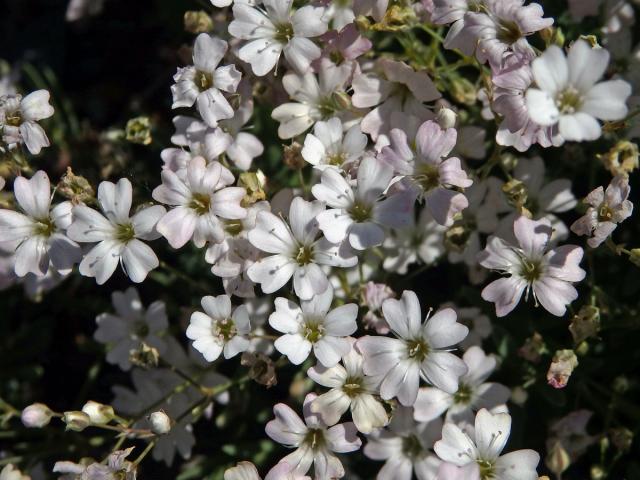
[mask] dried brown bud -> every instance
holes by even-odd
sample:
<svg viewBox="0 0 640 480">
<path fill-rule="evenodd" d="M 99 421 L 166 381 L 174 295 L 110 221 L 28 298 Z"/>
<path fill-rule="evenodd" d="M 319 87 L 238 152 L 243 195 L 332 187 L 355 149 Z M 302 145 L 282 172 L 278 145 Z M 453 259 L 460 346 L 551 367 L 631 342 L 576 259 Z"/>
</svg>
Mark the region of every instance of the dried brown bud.
<svg viewBox="0 0 640 480">
<path fill-rule="evenodd" d="M 639 167 L 639 153 L 637 144 L 624 140 L 618 142 L 605 154 L 598 155 L 598 158 L 603 162 L 604 166 L 613 176 L 622 175 L 626 176 Z"/>
<path fill-rule="evenodd" d="M 184 15 L 184 25 L 185 31 L 195 34 L 204 33 L 212 31 L 214 26 L 211 16 L 207 12 L 200 10 L 202 11 L 186 11 Z"/>
<path fill-rule="evenodd" d="M 472 231 L 463 223 L 457 223 L 452 226 L 445 232 L 444 245 L 447 250 L 458 253 L 462 253 L 466 246 Z"/>
<path fill-rule="evenodd" d="M 265 190 L 266 182 L 266 178 L 262 171 L 258 170 L 257 172 L 244 172 L 239 175 L 238 186 L 245 188 L 247 192 L 241 203 L 243 207 L 247 207 L 255 203 L 266 199 L 266 194 Z"/>
<path fill-rule="evenodd" d="M 290 145 L 284 145 L 284 155 L 283 160 L 286 165 L 291 168 L 297 170 L 302 168 L 305 166 L 305 162 L 301 154 L 302 146 L 299 142 L 294 142 Z"/>
<path fill-rule="evenodd" d="M 64 196 L 69 199 L 75 204 L 91 202 L 95 197 L 95 192 L 92 186 L 85 177 L 74 174 L 70 166 L 68 167 L 66 172 L 57 185 L 57 191 Z"/>
<path fill-rule="evenodd" d="M 146 369 L 155 368 L 158 364 L 160 356 L 158 350 L 142 342 L 139 348 L 135 350 L 131 350 L 129 354 L 129 361 L 134 365 Z"/>
<path fill-rule="evenodd" d="M 539 362 L 542 355 L 548 352 L 542 336 L 539 333 L 535 332 L 533 336 L 528 338 L 523 345 L 518 351 L 519 356 L 520 356 L 528 361 L 535 363 Z"/>
<path fill-rule="evenodd" d="M 554 355 L 549 369 L 547 373 L 547 382 L 553 387 L 558 389 L 563 388 L 567 385 L 569 379 L 573 371 L 578 365 L 577 357 L 573 350 L 557 350 Z"/>
<path fill-rule="evenodd" d="M 506 196 L 509 203 L 513 206 L 518 209 L 522 209 L 526 203 L 528 199 L 528 194 L 526 186 L 522 181 L 515 179 L 511 179 L 502 186 L 502 190 Z"/>
<path fill-rule="evenodd" d="M 241 359 L 241 364 L 249 368 L 249 377 L 258 383 L 269 388 L 277 384 L 276 369 L 273 361 L 267 356 L 261 353 L 243 352 Z"/>
<path fill-rule="evenodd" d="M 125 137 L 129 142 L 138 144 L 147 145 L 152 142 L 151 131 L 151 126 L 150 119 L 145 116 L 141 116 L 128 120 L 125 130 Z"/>
<path fill-rule="evenodd" d="M 572 319 L 569 328 L 575 343 L 578 344 L 591 337 L 596 337 L 600 329 L 600 311 L 597 307 L 588 305 L 582 307 L 578 313 Z"/>
</svg>

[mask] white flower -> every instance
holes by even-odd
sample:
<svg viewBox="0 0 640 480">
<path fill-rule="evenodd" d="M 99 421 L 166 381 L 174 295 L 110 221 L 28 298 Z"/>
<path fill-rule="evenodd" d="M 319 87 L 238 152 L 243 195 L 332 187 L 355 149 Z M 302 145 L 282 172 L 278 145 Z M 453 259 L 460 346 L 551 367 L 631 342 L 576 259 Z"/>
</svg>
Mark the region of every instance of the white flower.
<svg viewBox="0 0 640 480">
<path fill-rule="evenodd" d="M 342 122 L 339 118 L 333 117 L 325 122 L 319 121 L 315 123 L 313 134 L 307 133 L 301 153 L 302 157 L 309 163 L 319 169 L 324 169 L 331 165 L 340 168 L 346 171 L 362 156 L 367 145 L 367 137 L 360 130 L 359 126 L 355 125 L 344 133 Z"/>
<path fill-rule="evenodd" d="M 293 68 L 300 73 L 305 73 L 309 68 L 312 61 L 321 56 L 321 49 L 308 38 L 321 35 L 327 31 L 327 21 L 324 16 L 325 8 L 308 5 L 291 12 L 292 0 L 263 0 L 264 10 L 245 3 L 235 3 L 233 9 L 234 20 L 228 26 L 229 33 L 236 38 L 250 41 L 239 49 L 238 54 L 240 59 L 250 64 L 253 72 L 256 76 L 264 76 L 275 67 L 282 53 Z"/>
<path fill-rule="evenodd" d="M 211 127 L 215 127 L 219 120 L 232 118 L 234 114 L 233 109 L 221 91 L 232 93 L 236 91 L 241 75 L 234 65 L 218 67 L 227 50 L 227 42 L 202 32 L 196 39 L 193 54 L 194 65 L 179 69 L 174 78 L 176 84 L 171 87 L 173 98 L 172 108 L 190 107 L 197 103 L 198 110 L 204 121 Z"/>
<path fill-rule="evenodd" d="M 333 367 L 348 353 L 351 347 L 347 337 L 357 330 L 356 320 L 358 312 L 358 306 L 352 303 L 340 306 L 332 310 L 333 288 L 329 285 L 323 293 L 314 295 L 310 300 L 302 300 L 299 306 L 283 297 L 275 298 L 275 311 L 269 316 L 269 324 L 276 330 L 284 334 L 275 341 L 275 348 L 289 359 L 295 365 L 301 364 L 308 356 L 312 348 L 315 355 L 319 362 L 326 367 Z"/>
<path fill-rule="evenodd" d="M 322 59 L 317 77 L 314 73 L 308 72 L 304 74 L 289 72 L 282 79 L 283 87 L 294 102 L 290 102 L 279 105 L 272 112 L 272 118 L 280 123 L 278 130 L 279 138 L 288 139 L 302 133 L 319 120 L 328 120 L 332 117 L 337 116 L 345 122 L 348 120 L 352 121 L 355 117 L 346 107 L 345 91 L 347 82 L 353 70 L 346 64 L 336 66 L 329 59 Z M 347 128 L 351 123 L 342 127 Z"/>
<path fill-rule="evenodd" d="M 7 464 L 0 472 L 0 480 L 29 480 L 32 478 L 27 475 L 23 475 L 16 467 L 11 464 Z"/>
<path fill-rule="evenodd" d="M 37 171 L 29 181 L 23 177 L 17 177 L 14 182 L 14 195 L 24 214 L 11 210 L 0 209 L 0 243 L 9 251 L 15 251 L 14 262 L 14 271 L 17 276 L 22 277 L 30 273 L 43 278 L 51 270 L 64 274 L 69 273 L 81 257 L 80 246 L 65 235 L 65 230 L 71 223 L 71 215 L 72 203 L 64 202 L 51 208 L 51 191 L 49 178 L 45 172 Z"/>
<path fill-rule="evenodd" d="M 292 201 L 289 212 L 290 227 L 279 217 L 269 212 L 259 212 L 256 219 L 256 227 L 248 233 L 249 241 L 257 248 L 265 252 L 273 254 L 259 260 L 249 267 L 247 273 L 252 281 L 260 283 L 264 293 L 272 293 L 280 289 L 292 276 L 295 294 L 302 300 L 309 300 L 315 295 L 325 292 L 329 285 L 326 274 L 319 265 L 350 267 L 357 264 L 357 258 L 343 246 L 331 243 L 324 237 L 317 238 L 320 232 L 316 216 L 326 208 L 321 202 L 308 202 L 297 196 Z"/>
<path fill-rule="evenodd" d="M 574 245 L 565 245 L 552 249 L 547 249 L 552 233 L 550 222 L 546 219 L 535 221 L 522 216 L 514 222 L 514 233 L 519 246 L 512 245 L 495 236 L 489 237 L 486 248 L 478 254 L 479 263 L 484 267 L 509 274 L 509 277 L 496 280 L 485 287 L 482 293 L 482 299 L 495 303 L 497 316 L 501 317 L 507 315 L 517 306 L 523 293 L 533 292 L 534 299 L 553 315 L 560 316 L 564 315 L 567 305 L 577 298 L 578 293 L 571 283 L 581 281 L 585 276 L 585 271 L 578 266 L 583 256 L 583 249 Z"/>
<path fill-rule="evenodd" d="M 186 336 L 193 341 L 193 347 L 201 353 L 207 361 L 214 362 L 222 352 L 226 360 L 248 349 L 250 344 L 248 335 L 251 331 L 250 318 L 245 305 L 238 306 L 232 313 L 232 307 L 230 297 L 226 295 L 215 296 L 206 296 L 202 298 L 201 303 L 205 313 L 197 311 L 192 314 L 189 326 L 186 331 Z"/>
<path fill-rule="evenodd" d="M 307 370 L 308 376 L 317 383 L 331 389 L 327 392 L 317 397 L 311 405 L 311 411 L 320 414 L 327 425 L 334 425 L 346 411 L 350 409 L 354 424 L 359 431 L 366 434 L 370 433 L 375 429 L 385 426 L 388 421 L 387 414 L 382 404 L 376 398 L 379 388 L 380 378 L 366 376 L 363 371 L 363 358 L 354 347 L 354 341 L 351 341 L 351 348 L 347 354 L 342 357 L 343 366 L 339 364 L 329 368 L 319 364 Z"/>
<path fill-rule="evenodd" d="M 493 373 L 497 364 L 495 357 L 486 355 L 480 347 L 474 346 L 468 349 L 462 357 L 467 367 L 467 373 L 460 377 L 458 390 L 451 394 L 434 387 L 421 388 L 414 406 L 414 417 L 417 421 L 426 422 L 433 420 L 446 412 L 446 421 L 457 423 L 464 421 L 473 422 L 473 412 L 483 408 L 492 409 L 499 406 L 503 406 L 510 396 L 510 389 L 499 383 L 486 382 L 487 378 Z"/>
<path fill-rule="evenodd" d="M 29 94 L 24 98 L 20 95 L 13 95 L 0 97 L 0 129 L 2 133 L 4 142 L 10 145 L 24 143 L 30 153 L 35 155 L 39 154 L 42 148 L 50 145 L 49 141 L 44 130 L 37 122 L 50 117 L 54 114 L 54 109 L 49 103 L 50 93 L 46 90 L 39 90 Z"/>
<path fill-rule="evenodd" d="M 158 267 L 159 261 L 152 249 L 140 240 L 154 240 L 161 236 L 156 230 L 157 221 L 166 213 L 164 207 L 156 205 L 138 211 L 134 216 L 130 218 L 130 212 L 132 201 L 132 185 L 128 179 L 123 178 L 116 184 L 104 181 L 99 185 L 97 199 L 103 214 L 82 204 L 73 207 L 73 222 L 69 227 L 67 233 L 70 238 L 78 242 L 97 243 L 84 257 L 79 267 L 81 274 L 90 277 L 95 277 L 98 284 L 103 284 L 110 278 L 119 262 L 129 278 L 136 283 L 142 282 L 150 271 Z"/>
<path fill-rule="evenodd" d="M 421 377 L 438 388 L 450 393 L 455 393 L 458 389 L 458 378 L 466 373 L 467 368 L 463 361 L 448 351 L 448 348 L 464 339 L 468 332 L 468 328 L 456 322 L 456 312 L 449 308 L 440 310 L 422 324 L 420 304 L 415 292 L 406 290 L 400 300 L 388 299 L 384 302 L 382 307 L 385 318 L 396 338 L 373 336 L 366 336 L 359 339 L 357 347 L 364 357 L 364 372 L 368 375 L 380 375 L 384 376 L 380 389 L 381 398 L 387 400 L 397 396 L 402 405 L 410 406 L 415 403 Z"/>
<path fill-rule="evenodd" d="M 318 415 L 312 413 L 310 409 L 311 404 L 316 398 L 316 394 L 308 394 L 305 399 L 303 409 L 304 423 L 300 418 L 291 408 L 284 404 L 280 403 L 274 406 L 275 419 L 270 421 L 266 426 L 266 433 L 275 441 L 296 450 L 281 460 L 295 469 L 296 473 L 303 474 L 307 473 L 313 463 L 315 480 L 324 480 L 334 478 L 342 478 L 345 473 L 344 468 L 335 453 L 346 453 L 358 450 L 362 444 L 354 424 L 350 422 L 335 425 L 329 428 Z"/>
<path fill-rule="evenodd" d="M 239 462 L 236 466 L 228 469 L 224 472 L 224 480 L 262 480 L 255 466 L 249 462 Z M 269 471 L 264 480 L 311 480 L 311 477 L 299 474 L 290 466 L 284 462 L 280 462 Z"/>
<path fill-rule="evenodd" d="M 623 80 L 613 80 L 597 83 L 606 71 L 610 55 L 605 49 L 593 48 L 584 40 L 578 40 L 570 48 L 566 57 L 560 47 L 552 45 L 538 58 L 532 62 L 533 75 L 538 88 L 530 88 L 526 93 L 527 108 L 533 121 L 543 126 L 558 125 L 560 135 L 567 141 L 593 141 L 601 136 L 601 127 L 597 120 L 613 121 L 623 119 L 628 113 L 626 102 L 631 93 L 631 86 Z"/>
<path fill-rule="evenodd" d="M 453 423 L 445 423 L 442 432 L 442 439 L 436 442 L 434 448 L 437 455 L 444 461 L 460 466 L 464 466 L 476 462 L 479 468 L 480 480 L 538 480 L 536 469 L 540 458 L 538 453 L 532 450 L 519 450 L 500 456 L 507 442 L 511 427 L 511 416 L 506 413 L 500 413 L 492 414 L 484 408 L 476 414 L 474 434 L 470 436 Z"/>
<path fill-rule="evenodd" d="M 161 335 L 168 327 L 168 321 L 164 302 L 160 301 L 153 302 L 146 311 L 135 288 L 131 287 L 123 292 L 117 291 L 112 293 L 112 302 L 117 314 L 103 313 L 96 317 L 97 328 L 94 334 L 94 340 L 109 346 L 106 358 L 107 362 L 118 365 L 124 371 L 131 369 L 130 356 L 131 351 L 138 349 L 142 342 L 157 349 L 160 354 L 164 354 L 167 346 Z"/>
<path fill-rule="evenodd" d="M 376 480 L 411 480 L 414 472 L 418 480 L 436 480 L 435 474 L 441 462 L 431 450 L 436 440 L 440 438 L 442 426 L 442 421 L 438 419 L 428 423 L 416 423 L 413 419 L 412 408 L 399 406 L 395 411 L 388 428 L 377 430 L 367 437 L 367 443 L 364 448 L 364 455 L 375 460 L 384 460 L 385 463 L 376 476 Z"/>
<path fill-rule="evenodd" d="M 365 157 L 359 165 L 357 173 L 357 188 L 353 188 L 338 170 L 330 168 L 322 172 L 321 183 L 312 186 L 312 193 L 318 200 L 323 201 L 331 208 L 320 213 L 317 217 L 318 224 L 327 239 L 333 243 L 340 243 L 347 239 L 352 247 L 358 250 L 363 250 L 383 243 L 385 236 L 384 226 L 399 229 L 406 227 L 410 224 L 413 213 L 414 195 L 410 192 L 402 192 L 382 197 L 393 176 L 393 170 L 390 166 L 374 157 Z"/>
<path fill-rule="evenodd" d="M 190 161 L 184 179 L 169 169 L 162 170 L 162 184 L 154 189 L 152 195 L 155 200 L 174 207 L 159 220 L 157 227 L 158 232 L 164 236 L 173 248 L 182 248 L 191 238 L 198 248 L 203 247 L 207 241 L 218 243 L 224 239 L 223 220 L 236 220 L 245 218 L 247 210 L 239 204 L 246 193 L 245 189 L 238 187 L 227 187 L 235 181 L 230 171 L 217 162 L 213 162 L 208 165 L 203 157 L 196 157 Z"/>
</svg>

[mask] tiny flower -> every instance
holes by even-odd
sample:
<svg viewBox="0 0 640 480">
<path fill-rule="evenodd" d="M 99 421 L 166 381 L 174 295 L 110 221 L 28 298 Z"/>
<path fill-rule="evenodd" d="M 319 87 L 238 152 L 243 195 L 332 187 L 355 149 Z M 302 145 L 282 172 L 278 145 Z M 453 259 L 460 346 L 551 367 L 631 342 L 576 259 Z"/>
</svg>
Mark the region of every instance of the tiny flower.
<svg viewBox="0 0 640 480">
<path fill-rule="evenodd" d="M 191 317 L 190 324 L 186 331 L 186 336 L 193 341 L 193 347 L 201 353 L 208 362 L 214 362 L 222 353 L 226 360 L 248 349 L 250 344 L 248 335 L 251 331 L 250 318 L 247 310 L 244 305 L 239 306 L 232 311 L 232 307 L 230 297 L 226 295 L 214 296 L 206 296 L 202 298 L 201 303 L 205 313 L 199 312 L 194 312 Z"/>
<path fill-rule="evenodd" d="M 327 425 L 336 424 L 347 410 L 351 411 L 353 421 L 358 431 L 367 434 L 378 428 L 385 426 L 388 421 L 387 414 L 382 404 L 375 397 L 379 388 L 380 378 L 364 376 L 363 367 L 363 358 L 352 345 L 350 352 L 342 357 L 342 365 L 338 364 L 330 368 L 320 365 L 310 368 L 307 372 L 308 376 L 317 383 L 331 389 L 327 392 L 317 397 L 311 405 L 311 411 L 320 415 Z"/>
<path fill-rule="evenodd" d="M 578 40 L 570 47 L 567 57 L 559 46 L 552 45 L 539 57 L 533 61 L 532 68 L 537 88 L 529 88 L 526 93 L 526 100 L 529 113 L 533 121 L 543 126 L 550 126 L 558 124 L 559 134 L 567 141 L 593 141 L 601 136 L 601 127 L 597 120 L 613 121 L 623 119 L 628 113 L 626 102 L 631 93 L 631 86 L 623 80 L 613 80 L 597 83 L 606 71 L 609 61 L 609 52 L 600 48 L 593 48 L 584 40 Z"/>
<path fill-rule="evenodd" d="M 174 78 L 176 84 L 171 87 L 173 98 L 172 108 L 190 107 L 197 103 L 198 111 L 208 126 L 213 127 L 217 126 L 219 120 L 232 118 L 235 112 L 221 91 L 232 93 L 236 91 L 241 75 L 234 65 L 218 67 L 227 50 L 227 43 L 219 38 L 214 37 L 202 32 L 196 39 L 193 54 L 194 65 L 179 69 Z"/>
<path fill-rule="evenodd" d="M 29 94 L 24 98 L 20 95 L 12 95 L 0 97 L 0 130 L 2 134 L 2 140 L 9 145 L 24 143 L 31 154 L 35 155 L 39 154 L 42 148 L 51 145 L 44 130 L 37 122 L 50 117 L 54 114 L 54 109 L 49 103 L 50 93 L 46 90 L 39 90 Z"/>
<path fill-rule="evenodd" d="M 384 316 L 396 338 L 373 336 L 366 336 L 359 339 L 357 347 L 364 357 L 364 373 L 373 376 L 379 375 L 383 377 L 379 392 L 383 399 L 388 400 L 397 396 L 402 405 L 410 406 L 415 403 L 421 377 L 438 388 L 452 394 L 458 391 L 458 379 L 467 372 L 467 368 L 463 361 L 448 351 L 450 347 L 461 341 L 468 334 L 468 328 L 456 322 L 455 310 L 448 308 L 439 311 L 422 323 L 420 305 L 415 292 L 406 290 L 400 300 L 388 299 L 382 305 Z"/>
<path fill-rule="evenodd" d="M 22 410 L 21 417 L 22 422 L 26 428 L 41 428 L 49 424 L 53 414 L 49 407 L 41 403 L 35 403 Z"/>
<path fill-rule="evenodd" d="M 329 428 L 320 416 L 311 412 L 311 404 L 316 398 L 316 394 L 308 394 L 305 399 L 303 408 L 304 423 L 300 418 L 291 408 L 284 404 L 280 403 L 274 406 L 275 419 L 270 421 L 265 428 L 267 435 L 277 442 L 297 450 L 280 460 L 294 467 L 296 473 L 303 475 L 314 465 L 314 479 L 319 480 L 334 478 L 342 478 L 345 474 L 344 468 L 335 453 L 347 453 L 359 450 L 361 443 L 354 424 L 350 422 L 335 425 Z"/>
<path fill-rule="evenodd" d="M 326 121 L 317 121 L 314 127 L 313 134 L 308 133 L 305 138 L 301 154 L 305 161 L 319 169 L 324 169 L 331 165 L 347 171 L 362 156 L 367 145 L 367 137 L 360 130 L 359 126 L 355 125 L 344 133 L 342 122 L 339 118 L 333 117 Z"/>
<path fill-rule="evenodd" d="M 168 347 L 161 335 L 168 327 L 168 320 L 164 302 L 160 301 L 154 302 L 145 309 L 135 288 L 131 287 L 123 292 L 119 291 L 113 292 L 111 299 L 117 314 L 103 313 L 96 317 L 97 328 L 94 334 L 94 340 L 109 345 L 109 349 L 106 356 L 107 362 L 118 365 L 122 369 L 126 371 L 131 368 L 130 353 L 143 345 L 157 349 L 163 355 Z"/>
<path fill-rule="evenodd" d="M 105 181 L 100 184 L 98 190 L 98 202 L 103 214 L 82 204 L 73 207 L 73 222 L 66 231 L 70 238 L 78 242 L 97 243 L 84 257 L 79 267 L 81 274 L 90 277 L 95 277 L 98 284 L 103 284 L 111 277 L 119 263 L 128 277 L 135 283 L 143 282 L 150 271 L 158 267 L 159 261 L 153 250 L 141 240 L 155 240 L 160 236 L 156 229 L 157 222 L 165 213 L 164 207 L 156 205 L 139 210 L 134 216 L 130 217 L 132 198 L 132 185 L 128 179 L 123 178 L 116 184 Z"/>
<path fill-rule="evenodd" d="M 375 460 L 384 460 L 385 463 L 376 476 L 377 480 L 411 480 L 414 472 L 418 480 L 429 480 L 436 479 L 435 475 L 441 462 L 433 453 L 432 449 L 435 441 L 439 438 L 442 427 L 442 421 L 438 419 L 428 423 L 418 423 L 413 420 L 412 408 L 399 406 L 395 411 L 392 420 L 387 428 L 375 430 L 372 434 L 367 437 L 367 443 L 364 449 L 365 456 Z"/>
<path fill-rule="evenodd" d="M 491 409 L 502 405 L 510 398 L 510 389 L 499 383 L 486 382 L 487 378 L 494 372 L 497 363 L 495 357 L 486 355 L 480 347 L 473 346 L 463 354 L 463 359 L 468 369 L 467 373 L 460 377 L 458 390 L 453 394 L 448 393 L 433 387 L 421 388 L 414 406 L 414 417 L 417 421 L 424 422 L 430 421 L 446 412 L 446 419 L 455 423 L 473 420 L 473 412 L 483 408 Z"/>
<path fill-rule="evenodd" d="M 325 292 L 329 285 L 326 274 L 319 265 L 326 265 L 342 267 L 350 267 L 357 264 L 357 258 L 343 246 L 331 243 L 324 237 L 317 238 L 320 232 L 316 218 L 325 208 L 321 202 L 308 202 L 297 196 L 292 201 L 289 212 L 289 226 L 284 220 L 270 212 L 263 211 L 258 213 L 256 219 L 256 227 L 248 233 L 249 241 L 259 250 L 273 254 L 256 261 L 247 271 L 249 278 L 256 283 L 260 283 L 264 293 L 272 293 L 280 289 L 292 276 L 295 293 L 301 300 L 309 300 L 315 295 Z"/>
<path fill-rule="evenodd" d="M 228 28 L 230 35 L 248 42 L 238 50 L 238 57 L 251 65 L 253 73 L 258 76 L 264 76 L 276 66 L 282 53 L 293 68 L 300 73 L 305 73 L 309 68 L 312 61 L 321 56 L 321 49 L 309 39 L 324 34 L 327 29 L 327 20 L 324 15 L 325 8 L 308 5 L 291 12 L 292 1 L 264 0 L 264 9 L 242 2 L 235 2 L 233 9 L 233 19 Z"/>
<path fill-rule="evenodd" d="M 607 239 L 621 222 L 631 216 L 633 209 L 633 204 L 628 198 L 631 191 L 627 177 L 619 175 L 613 178 L 606 190 L 601 186 L 592 191 L 583 202 L 590 206 L 584 215 L 571 225 L 571 229 L 575 234 L 591 237 L 586 241 L 590 247 L 596 248 Z"/>
<path fill-rule="evenodd" d="M 355 304 L 346 304 L 331 310 L 331 306 L 333 299 L 333 288 L 329 285 L 323 293 L 314 295 L 310 300 L 302 300 L 299 306 L 285 298 L 279 297 L 275 299 L 275 311 L 269 316 L 269 324 L 276 330 L 285 334 L 275 341 L 275 348 L 289 359 L 295 365 L 301 364 L 308 356 L 312 348 L 316 357 L 320 363 L 326 367 L 333 367 L 348 353 L 351 347 L 347 337 L 357 330 L 356 320 L 359 307 Z"/>
<path fill-rule="evenodd" d="M 207 164 L 204 158 L 196 157 L 189 162 L 185 179 L 167 168 L 162 171 L 162 184 L 154 189 L 152 195 L 155 200 L 174 207 L 158 221 L 157 231 L 165 237 L 173 248 L 182 248 L 191 238 L 197 248 L 202 248 L 206 242 L 220 243 L 224 238 L 223 220 L 238 220 L 247 217 L 246 209 L 239 205 L 246 192 L 242 187 L 229 187 L 235 180 L 230 171 L 217 162 Z"/>
<path fill-rule="evenodd" d="M 359 165 L 357 175 L 357 188 L 353 188 L 337 169 L 325 169 L 322 173 L 321 182 L 312 187 L 312 193 L 317 199 L 326 203 L 330 208 L 317 216 L 319 227 L 330 242 L 339 244 L 346 239 L 355 250 L 363 250 L 382 244 L 385 237 L 384 227 L 400 229 L 409 225 L 412 220 L 414 197 L 411 192 L 401 192 L 382 197 L 393 176 L 393 168 L 374 157 L 365 157 Z"/>
<path fill-rule="evenodd" d="M 423 195 L 427 207 L 436 221 L 442 225 L 449 226 L 453 225 L 453 217 L 469 205 L 466 196 L 455 189 L 470 187 L 473 183 L 461 166 L 460 159 L 453 157 L 444 159 L 451 151 L 456 144 L 457 134 L 456 130 L 452 128 L 444 130 L 434 121 L 427 121 L 420 126 L 415 138 L 415 151 L 411 147 L 406 135 L 402 130 L 394 129 L 391 133 L 391 145 L 383 148 L 381 154 L 381 159 L 390 164 L 401 177 L 406 177 Z"/>
<path fill-rule="evenodd" d="M 152 432 L 157 435 L 166 435 L 171 429 L 171 420 L 167 414 L 164 411 L 160 410 L 151 413 L 148 418 L 149 423 L 151 427 Z"/>
<path fill-rule="evenodd" d="M 548 248 L 552 233 L 550 222 L 546 219 L 535 221 L 522 216 L 514 222 L 514 233 L 519 246 L 508 244 L 498 237 L 493 236 L 489 238 L 485 250 L 478 255 L 479 261 L 483 267 L 509 274 L 509 277 L 496 280 L 485 287 L 482 293 L 482 298 L 495 303 L 497 316 L 501 317 L 510 313 L 518 304 L 524 291 L 527 296 L 531 290 L 535 300 L 553 315 L 560 316 L 564 315 L 567 305 L 577 298 L 578 294 L 572 283 L 581 281 L 585 276 L 585 271 L 578 266 L 584 254 L 582 248 L 574 245 L 565 245 L 551 249 Z"/>
<path fill-rule="evenodd" d="M 0 243 L 5 243 L 15 249 L 15 260 L 14 271 L 17 276 L 23 277 L 29 273 L 42 277 L 51 270 L 64 274 L 70 272 L 74 264 L 81 259 L 81 251 L 79 245 L 68 238 L 65 231 L 71 223 L 72 203 L 64 202 L 51 208 L 51 191 L 49 179 L 45 172 L 37 171 L 31 179 L 17 177 L 14 182 L 14 195 L 23 213 L 11 210 L 0 209 Z"/>
<path fill-rule="evenodd" d="M 501 456 L 502 451 L 506 445 L 511 429 L 511 416 L 506 413 L 491 414 L 487 409 L 482 409 L 476 414 L 474 434 L 470 435 L 464 432 L 455 423 L 445 423 L 442 432 L 442 439 L 436 442 L 434 448 L 437 455 L 444 461 L 462 467 L 475 462 L 480 470 L 480 480 L 538 480 L 536 470 L 540 457 L 538 453 L 532 450 L 518 450 Z"/>
</svg>

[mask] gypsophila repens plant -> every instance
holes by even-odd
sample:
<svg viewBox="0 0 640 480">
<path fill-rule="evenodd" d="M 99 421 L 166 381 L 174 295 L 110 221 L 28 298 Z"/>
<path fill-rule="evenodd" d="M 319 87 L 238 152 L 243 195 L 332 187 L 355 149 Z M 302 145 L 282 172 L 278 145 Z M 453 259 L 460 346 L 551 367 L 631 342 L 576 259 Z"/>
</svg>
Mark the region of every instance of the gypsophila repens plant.
<svg viewBox="0 0 640 480">
<path fill-rule="evenodd" d="M 117 0 L 23 0 L 5 5 L 0 22 L 0 317 L 0 480 L 544 480 L 640 480 L 640 224 L 634 216 L 638 185 L 640 122 L 640 0 L 160 0 L 145 2 Z"/>
</svg>

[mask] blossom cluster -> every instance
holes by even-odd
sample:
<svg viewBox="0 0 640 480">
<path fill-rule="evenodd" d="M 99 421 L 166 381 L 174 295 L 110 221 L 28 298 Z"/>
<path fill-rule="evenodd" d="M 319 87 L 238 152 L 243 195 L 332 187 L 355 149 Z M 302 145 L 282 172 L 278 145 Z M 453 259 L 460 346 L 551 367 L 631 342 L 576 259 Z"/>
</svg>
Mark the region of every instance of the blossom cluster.
<svg viewBox="0 0 640 480">
<path fill-rule="evenodd" d="M 0 152 L 13 167 L 1 180 L 4 189 L 0 211 L 0 287 L 22 284 L 32 299 L 84 277 L 111 288 L 113 309 L 95 312 L 94 343 L 128 383 L 113 386 L 110 401 L 87 401 L 81 410 L 55 411 L 42 402 L 19 408 L 23 425 L 30 428 L 55 428 L 54 418 L 78 433 L 92 428 L 119 432 L 117 444 L 100 459 L 61 458 L 49 469 L 62 479 L 134 479 L 146 454 L 170 467 L 198 450 L 198 425 L 208 423 L 208 432 L 248 381 L 272 388 L 281 371 L 296 372 L 290 392 L 269 406 L 270 416 L 260 428 L 273 444 L 268 462 L 238 457 L 224 473 L 224 480 L 290 479 L 357 478 L 353 458 L 374 464 L 379 480 L 537 480 L 544 471 L 559 476 L 594 442 L 573 412 L 551 436 L 545 453 L 526 448 L 508 448 L 513 408 L 526 407 L 527 389 L 537 381 L 502 382 L 506 347 L 496 344 L 496 331 L 531 320 L 530 337 L 518 353 L 532 368 L 546 352 L 533 315 L 558 323 L 570 312 L 575 345 L 565 341 L 554 354 L 542 389 L 564 389 L 578 365 L 579 347 L 599 333 L 594 318 L 607 311 L 594 280 L 593 256 L 608 253 L 640 265 L 640 251 L 614 242 L 632 215 L 631 185 L 638 160 L 632 91 L 640 83 L 631 66 L 620 67 L 616 36 L 632 26 L 633 7 L 625 1 L 616 22 L 609 13 L 599 35 L 566 37 L 540 4 L 518 0 L 424 0 L 420 2 L 355 1 L 212 0 L 210 12 L 191 12 L 193 43 L 188 64 L 177 68 L 170 90 L 174 132 L 144 183 L 134 175 L 92 181 L 69 172 L 57 183 L 40 160 L 51 146 L 44 127 L 57 116 L 47 89 L 20 95 L 11 83 L 0 83 Z M 557 175 L 559 162 L 583 162 L 575 152 L 594 142 L 612 149 L 589 161 L 591 179 L 610 177 L 597 185 Z M 114 288 L 116 282 L 152 285 L 169 275 L 188 285 L 193 303 L 178 303 L 169 289 L 159 289 L 154 299 L 141 287 Z M 98 13 L 103 2 L 71 1 L 67 20 Z M 600 13 L 574 0 L 568 14 L 577 19 Z M 0 472 L 0 480 L 24 479 L 13 464 Z M 425 287 L 421 279 L 431 271 L 438 277 Z M 275 147 L 277 163 L 264 160 Z"/>
</svg>

